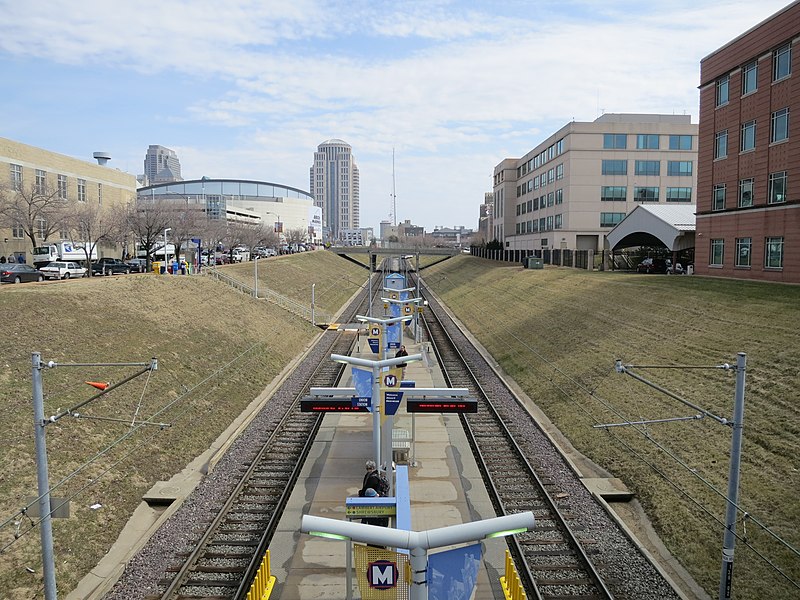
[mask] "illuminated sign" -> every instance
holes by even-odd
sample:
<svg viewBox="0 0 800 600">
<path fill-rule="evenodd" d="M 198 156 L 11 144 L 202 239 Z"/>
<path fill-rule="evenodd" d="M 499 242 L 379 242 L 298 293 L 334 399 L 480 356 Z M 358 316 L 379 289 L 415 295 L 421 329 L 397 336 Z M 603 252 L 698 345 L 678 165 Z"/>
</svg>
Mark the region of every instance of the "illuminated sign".
<svg viewBox="0 0 800 600">
<path fill-rule="evenodd" d="M 305 398 L 301 400 L 301 412 L 369 412 L 367 407 L 360 405 L 357 397 L 349 398 Z"/>
<path fill-rule="evenodd" d="M 446 398 L 430 398 L 424 399 L 414 398 L 416 399 L 408 398 L 406 401 L 406 411 L 409 413 L 477 413 L 477 401 L 472 399 Z"/>
</svg>

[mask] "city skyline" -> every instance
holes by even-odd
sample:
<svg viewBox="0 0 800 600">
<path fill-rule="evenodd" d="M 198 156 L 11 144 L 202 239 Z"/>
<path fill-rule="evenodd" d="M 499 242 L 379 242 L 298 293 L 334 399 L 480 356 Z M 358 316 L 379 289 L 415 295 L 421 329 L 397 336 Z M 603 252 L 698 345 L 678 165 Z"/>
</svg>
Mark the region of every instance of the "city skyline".
<svg viewBox="0 0 800 600">
<path fill-rule="evenodd" d="M 308 185 L 308 159 L 323 139 L 345 139 L 357 156 L 361 176 L 360 226 L 377 228 L 380 221 L 391 220 L 393 149 L 396 169 L 397 222 L 408 219 L 429 229 L 462 225 L 475 230 L 484 194 L 492 189 L 492 169 L 502 159 L 520 156 L 570 121 L 592 121 L 602 113 L 689 114 L 697 124 L 700 59 L 780 10 L 787 2 L 712 1 L 639 3 L 548 2 L 530 3 L 428 2 L 348 4 L 301 1 L 290 5 L 231 2 L 222 7 L 205 1 L 129 6 L 88 1 L 77 6 L 64 0 L 42 0 L 34 5 L 4 2 L 0 57 L 8 91 L 0 101 L 5 117 L 0 136 L 91 162 L 95 150 L 111 154 L 110 166 L 138 176 L 142 168 L 142 150 L 155 143 L 174 150 L 180 158 L 184 178 L 227 177 L 282 182 L 305 190 Z"/>
</svg>

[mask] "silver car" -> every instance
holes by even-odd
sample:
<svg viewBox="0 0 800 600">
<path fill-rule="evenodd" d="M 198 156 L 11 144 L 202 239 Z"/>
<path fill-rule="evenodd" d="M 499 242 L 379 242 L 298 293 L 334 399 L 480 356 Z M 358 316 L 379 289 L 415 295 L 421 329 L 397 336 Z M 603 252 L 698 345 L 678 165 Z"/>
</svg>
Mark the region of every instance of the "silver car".
<svg viewBox="0 0 800 600">
<path fill-rule="evenodd" d="M 74 262 L 60 261 L 52 261 L 40 269 L 46 278 L 51 279 L 67 279 L 84 277 L 87 269 Z"/>
</svg>

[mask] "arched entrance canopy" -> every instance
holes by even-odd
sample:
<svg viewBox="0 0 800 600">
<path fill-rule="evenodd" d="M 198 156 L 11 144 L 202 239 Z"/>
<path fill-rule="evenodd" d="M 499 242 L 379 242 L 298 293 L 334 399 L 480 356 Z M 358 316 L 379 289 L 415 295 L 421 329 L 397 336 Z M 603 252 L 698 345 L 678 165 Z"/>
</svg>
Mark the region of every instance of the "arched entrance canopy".
<svg viewBox="0 0 800 600">
<path fill-rule="evenodd" d="M 672 252 L 677 252 L 695 247 L 696 205 L 639 205 L 606 235 L 607 248 L 613 251 L 631 247 L 644 246 L 657 246 L 662 245 Z"/>
</svg>

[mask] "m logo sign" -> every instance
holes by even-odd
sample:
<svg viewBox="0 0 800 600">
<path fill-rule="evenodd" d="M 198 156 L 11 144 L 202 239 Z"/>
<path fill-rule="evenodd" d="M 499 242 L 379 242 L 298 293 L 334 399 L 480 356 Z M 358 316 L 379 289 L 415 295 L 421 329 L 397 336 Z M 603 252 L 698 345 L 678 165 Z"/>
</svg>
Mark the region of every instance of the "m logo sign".
<svg viewBox="0 0 800 600">
<path fill-rule="evenodd" d="M 367 573 L 367 578 L 371 588 L 379 590 L 385 590 L 395 588 L 397 584 L 398 570 L 395 562 L 384 560 L 379 560 L 369 563 Z"/>
<path fill-rule="evenodd" d="M 384 375 L 383 379 L 384 387 L 389 388 L 394 388 L 398 386 L 398 381 L 396 375 L 391 373 Z"/>
</svg>

